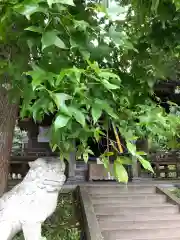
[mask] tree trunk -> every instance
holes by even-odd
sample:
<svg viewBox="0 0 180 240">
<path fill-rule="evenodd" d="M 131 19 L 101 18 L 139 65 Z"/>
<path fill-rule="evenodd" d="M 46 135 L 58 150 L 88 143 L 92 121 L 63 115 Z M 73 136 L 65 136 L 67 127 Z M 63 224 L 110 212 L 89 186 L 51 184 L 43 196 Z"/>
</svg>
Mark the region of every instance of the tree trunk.
<svg viewBox="0 0 180 240">
<path fill-rule="evenodd" d="M 11 152 L 14 129 L 17 117 L 17 111 L 18 109 L 16 104 L 10 104 L 7 91 L 3 88 L 1 88 L 0 91 L 0 197 L 7 189 L 8 178 L 9 168 L 9 160 Z"/>
</svg>

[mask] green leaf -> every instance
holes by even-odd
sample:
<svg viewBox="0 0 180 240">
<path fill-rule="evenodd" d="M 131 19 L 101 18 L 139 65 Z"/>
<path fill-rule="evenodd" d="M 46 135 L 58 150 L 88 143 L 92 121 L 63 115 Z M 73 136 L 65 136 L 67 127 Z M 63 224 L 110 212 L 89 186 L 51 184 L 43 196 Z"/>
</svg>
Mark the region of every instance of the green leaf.
<svg viewBox="0 0 180 240">
<path fill-rule="evenodd" d="M 88 148 L 86 151 L 88 154 L 95 155 L 93 151 L 92 150 Z"/>
<path fill-rule="evenodd" d="M 173 2 L 175 5 L 177 10 L 179 10 L 180 8 L 180 1 L 178 0 L 173 0 Z"/>
<path fill-rule="evenodd" d="M 161 0 L 152 0 L 151 10 L 155 12 L 156 14 L 158 9 L 159 3 L 159 1 Z"/>
<path fill-rule="evenodd" d="M 117 119 L 119 119 L 117 115 L 115 114 L 113 109 L 108 103 L 106 100 L 96 99 L 95 100 L 95 105 L 96 105 L 101 109 L 107 112 L 107 114 L 109 114 L 112 118 Z"/>
<path fill-rule="evenodd" d="M 142 151 L 137 151 L 136 154 L 139 155 L 147 155 L 147 153 Z"/>
<path fill-rule="evenodd" d="M 121 46 L 122 46 L 128 41 L 128 37 L 125 31 L 119 32 L 116 31 L 116 28 L 113 24 L 109 29 L 109 34 L 112 39 L 114 42 L 115 43 Z"/>
<path fill-rule="evenodd" d="M 94 138 L 95 138 L 98 143 L 99 141 L 102 136 L 107 136 L 100 130 L 101 129 L 97 127 L 94 131 Z"/>
<path fill-rule="evenodd" d="M 45 32 L 43 35 L 41 40 L 42 44 L 42 50 L 43 50 L 48 47 L 54 45 L 62 49 L 67 49 L 63 41 L 58 37 L 56 32 L 54 31 L 47 31 L 49 32 Z"/>
<path fill-rule="evenodd" d="M 103 78 L 102 82 L 105 87 L 109 90 L 114 90 L 119 88 L 121 87 L 114 84 L 111 84 L 111 83 L 104 79 Z"/>
<path fill-rule="evenodd" d="M 132 142 L 127 141 L 126 144 L 127 147 L 130 153 L 135 156 L 136 154 L 136 145 L 131 143 Z"/>
<path fill-rule="evenodd" d="M 34 103 L 31 108 L 31 113 L 32 111 L 35 120 L 39 120 L 35 117 L 42 113 L 43 116 L 43 114 L 48 112 L 48 107 L 51 102 L 50 99 L 42 97 L 40 98 L 38 98 Z"/>
<path fill-rule="evenodd" d="M 75 6 L 74 2 L 72 1 L 74 0 L 47 0 L 48 5 L 51 7 L 52 7 L 52 4 L 58 3 L 72 6 Z"/>
<path fill-rule="evenodd" d="M 152 167 L 150 162 L 146 160 L 142 157 L 141 156 L 137 156 L 138 159 L 141 163 L 143 167 L 153 173 L 154 173 L 154 171 Z"/>
<path fill-rule="evenodd" d="M 52 147 L 52 152 L 56 152 L 55 151 L 58 147 L 57 143 L 56 145 L 55 143 Z"/>
<path fill-rule="evenodd" d="M 87 52 L 89 51 L 82 49 L 84 50 L 81 49 L 79 50 L 81 54 L 85 61 L 86 59 L 86 61 L 89 60 L 90 56 L 90 52 Z M 72 45 L 72 44 L 71 43 L 71 45 Z"/>
<path fill-rule="evenodd" d="M 118 161 L 115 161 L 114 164 L 114 172 L 116 177 L 119 182 L 123 182 L 127 183 L 128 181 L 128 175 L 126 170 L 122 164 Z"/>
<path fill-rule="evenodd" d="M 110 171 L 110 165 L 108 157 L 103 157 L 101 160 L 105 168 L 109 171 Z"/>
<path fill-rule="evenodd" d="M 87 152 L 83 154 L 83 158 L 86 164 L 88 162 L 89 156 Z"/>
<path fill-rule="evenodd" d="M 79 20 L 78 22 L 78 20 L 74 20 L 74 27 L 81 31 L 85 31 L 84 32 L 86 31 L 88 27 L 90 27 L 89 23 L 83 20 Z"/>
<path fill-rule="evenodd" d="M 121 156 L 123 157 L 117 157 L 116 161 L 120 163 L 120 164 L 127 165 L 132 165 L 132 159 L 128 158 L 129 157 L 125 157 Z"/>
<path fill-rule="evenodd" d="M 27 19 L 30 20 L 31 15 L 37 12 L 43 12 L 43 10 L 44 9 L 40 8 L 39 4 L 35 3 L 32 3 L 28 4 L 20 4 L 16 6 L 15 5 L 15 10 L 21 14 L 25 16 L 26 16 Z"/>
<path fill-rule="evenodd" d="M 66 152 L 64 152 L 60 154 L 60 160 L 63 161 L 64 161 L 65 158 L 69 163 L 70 159 L 70 154 Z"/>
<path fill-rule="evenodd" d="M 54 0 L 47 0 L 47 2 L 50 8 L 51 6 L 52 8 L 52 4 L 54 3 Z"/>
<path fill-rule="evenodd" d="M 40 33 L 44 32 L 43 31 L 43 28 L 35 26 L 31 26 L 27 28 L 24 29 L 27 31 L 35 32 Z"/>
<path fill-rule="evenodd" d="M 59 109 L 64 106 L 65 102 L 66 101 L 71 99 L 73 98 L 69 95 L 65 93 L 53 93 L 52 96 L 56 104 L 58 109 Z"/>
<path fill-rule="evenodd" d="M 34 71 L 30 71 L 26 73 L 26 74 L 31 76 L 32 78 L 32 83 L 31 83 L 34 91 L 44 80 L 45 76 L 47 76 L 46 70 L 45 72 L 43 69 L 36 65 L 34 65 L 32 66 L 33 70 Z"/>
<path fill-rule="evenodd" d="M 119 76 L 114 73 L 107 71 L 101 71 L 98 75 L 102 78 L 106 79 L 107 80 L 111 79 L 109 78 L 116 79 L 120 82 L 121 82 L 121 80 Z"/>
<path fill-rule="evenodd" d="M 75 6 L 74 1 L 72 0 L 56 0 L 56 2 L 67 5 L 74 6 Z"/>
<path fill-rule="evenodd" d="M 114 152 L 106 152 L 102 154 L 101 157 L 109 157 L 114 155 Z"/>
<path fill-rule="evenodd" d="M 70 112 L 71 112 L 73 116 L 76 120 L 78 122 L 84 127 L 85 125 L 85 117 L 83 113 L 77 108 L 75 106 L 71 106 L 69 107 L 68 108 Z"/>
<path fill-rule="evenodd" d="M 94 105 L 92 108 L 92 110 L 91 110 L 94 123 L 96 123 L 101 116 L 102 114 L 102 108 L 101 110 L 98 106 Z"/>
<path fill-rule="evenodd" d="M 68 116 L 64 116 L 66 115 L 59 114 L 56 118 L 54 124 L 55 130 L 65 127 L 68 123 L 70 119 L 70 117 Z"/>
</svg>

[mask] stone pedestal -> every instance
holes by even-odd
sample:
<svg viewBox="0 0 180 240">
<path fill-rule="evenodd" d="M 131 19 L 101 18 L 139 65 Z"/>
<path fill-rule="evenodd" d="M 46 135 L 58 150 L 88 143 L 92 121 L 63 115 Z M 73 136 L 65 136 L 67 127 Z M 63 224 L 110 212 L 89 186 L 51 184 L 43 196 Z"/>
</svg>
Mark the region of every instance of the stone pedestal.
<svg viewBox="0 0 180 240">
<path fill-rule="evenodd" d="M 105 169 L 103 164 L 90 163 L 89 165 L 88 176 L 89 174 L 89 178 L 90 182 L 92 180 L 114 180 L 114 176 L 107 172 L 107 169 Z M 113 173 L 113 164 L 110 164 L 110 168 L 112 173 Z"/>
</svg>

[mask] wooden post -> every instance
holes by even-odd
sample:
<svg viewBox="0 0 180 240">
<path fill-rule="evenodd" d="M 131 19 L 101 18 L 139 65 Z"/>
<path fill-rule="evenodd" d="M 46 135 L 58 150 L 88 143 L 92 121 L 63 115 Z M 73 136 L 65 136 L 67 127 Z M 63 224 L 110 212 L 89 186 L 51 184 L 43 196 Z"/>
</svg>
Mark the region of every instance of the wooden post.
<svg viewBox="0 0 180 240">
<path fill-rule="evenodd" d="M 70 154 L 68 166 L 68 181 L 74 181 L 76 176 L 76 152 L 75 148 L 76 150 L 75 141 L 74 144 L 74 149 Z"/>
<path fill-rule="evenodd" d="M 139 177 L 139 168 L 137 158 L 134 156 L 132 156 L 132 171 L 133 177 L 134 179 Z"/>
<path fill-rule="evenodd" d="M 132 157 L 133 163 L 132 168 L 133 166 L 133 177 L 134 179 L 142 177 L 141 176 L 141 166 L 135 157 Z M 140 139 L 136 141 L 136 145 L 137 151 L 143 151 L 147 153 L 148 153 L 148 140 L 146 139 Z"/>
<path fill-rule="evenodd" d="M 75 152 L 71 152 L 70 154 L 69 163 L 68 176 L 70 179 L 75 177 L 75 173 L 76 163 L 76 156 Z"/>
<path fill-rule="evenodd" d="M 27 127 L 28 133 L 28 149 L 33 149 L 31 148 L 37 147 L 38 143 L 37 140 L 39 132 L 38 125 L 32 120 L 31 119 L 28 123 Z"/>
<path fill-rule="evenodd" d="M 134 180 L 138 178 L 139 176 L 139 164 L 137 158 L 134 156 L 132 156 L 132 181 L 134 178 Z M 136 142 L 136 141 L 133 143 L 137 145 Z"/>
</svg>

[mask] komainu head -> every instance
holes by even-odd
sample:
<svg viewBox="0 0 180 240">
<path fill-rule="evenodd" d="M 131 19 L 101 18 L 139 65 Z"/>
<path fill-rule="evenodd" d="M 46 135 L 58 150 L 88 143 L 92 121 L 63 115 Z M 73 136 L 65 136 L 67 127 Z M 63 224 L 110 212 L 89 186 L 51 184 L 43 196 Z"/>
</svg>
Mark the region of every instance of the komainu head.
<svg viewBox="0 0 180 240">
<path fill-rule="evenodd" d="M 38 184 L 42 186 L 43 185 L 53 189 L 53 188 L 58 191 L 62 186 L 64 183 L 66 179 L 64 172 L 65 170 L 65 163 L 58 158 L 52 157 L 46 157 L 42 158 L 39 158 L 36 160 L 32 162 L 29 162 L 30 169 L 23 181 L 33 182 Z"/>
</svg>

